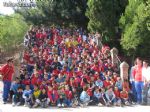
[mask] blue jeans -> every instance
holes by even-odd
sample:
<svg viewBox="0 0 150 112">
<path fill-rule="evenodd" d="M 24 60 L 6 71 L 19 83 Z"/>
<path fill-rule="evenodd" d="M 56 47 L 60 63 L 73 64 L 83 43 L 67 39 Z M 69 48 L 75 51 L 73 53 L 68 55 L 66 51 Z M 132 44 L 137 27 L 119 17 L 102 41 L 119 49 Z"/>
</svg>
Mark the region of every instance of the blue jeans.
<svg viewBox="0 0 150 112">
<path fill-rule="evenodd" d="M 147 104 L 147 99 L 148 95 L 149 85 L 145 85 L 143 88 L 142 97 L 142 102 L 143 104 Z"/>
<path fill-rule="evenodd" d="M 24 101 L 23 97 L 18 97 L 15 95 L 13 95 L 12 101 L 14 102 L 12 103 L 18 104 L 16 103 L 21 102 L 22 105 L 24 103 Z"/>
<path fill-rule="evenodd" d="M 67 103 L 66 99 L 62 98 L 61 100 L 60 98 L 57 100 L 57 104 L 67 104 L 66 101 Z"/>
<path fill-rule="evenodd" d="M 84 105 L 84 103 L 88 103 L 90 100 L 90 98 L 83 98 L 85 99 L 80 99 L 80 100 Z"/>
<path fill-rule="evenodd" d="M 8 98 L 9 93 L 11 85 L 11 81 L 3 81 L 4 86 L 3 89 L 3 101 L 6 102 Z"/>
<path fill-rule="evenodd" d="M 115 99 L 110 98 L 111 100 L 111 104 L 112 104 L 116 103 L 116 99 L 114 98 Z M 106 99 L 106 102 L 109 103 L 109 101 L 110 100 Z"/>
<path fill-rule="evenodd" d="M 137 94 L 137 103 L 142 103 L 142 94 L 143 86 L 143 82 L 141 81 L 135 81 L 135 87 Z"/>
<path fill-rule="evenodd" d="M 137 95 L 135 87 L 135 82 L 133 80 L 131 83 L 132 88 L 131 89 L 133 97 L 133 99 L 132 97 L 133 102 L 137 102 Z"/>
<path fill-rule="evenodd" d="M 66 103 L 68 107 L 71 107 L 72 103 L 73 102 L 69 99 L 66 99 Z"/>
</svg>

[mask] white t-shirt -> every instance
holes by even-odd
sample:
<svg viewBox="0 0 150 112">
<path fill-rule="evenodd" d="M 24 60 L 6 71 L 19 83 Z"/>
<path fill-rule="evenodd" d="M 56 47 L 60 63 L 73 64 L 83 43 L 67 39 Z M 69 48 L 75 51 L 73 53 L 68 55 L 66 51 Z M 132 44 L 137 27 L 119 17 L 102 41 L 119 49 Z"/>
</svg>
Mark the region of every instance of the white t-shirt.
<svg viewBox="0 0 150 112">
<path fill-rule="evenodd" d="M 83 35 L 82 38 L 84 42 L 85 42 L 87 38 L 86 35 Z"/>
<path fill-rule="evenodd" d="M 142 69 L 142 74 L 143 78 L 147 80 L 148 81 L 150 81 L 150 67 L 145 68 L 144 66 Z"/>
</svg>

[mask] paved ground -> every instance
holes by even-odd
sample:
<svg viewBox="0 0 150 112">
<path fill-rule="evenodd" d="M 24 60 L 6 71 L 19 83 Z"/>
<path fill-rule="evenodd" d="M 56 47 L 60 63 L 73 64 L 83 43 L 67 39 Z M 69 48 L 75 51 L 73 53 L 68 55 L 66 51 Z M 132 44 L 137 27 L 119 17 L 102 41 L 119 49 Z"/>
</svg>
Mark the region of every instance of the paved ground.
<svg viewBox="0 0 150 112">
<path fill-rule="evenodd" d="M 150 112 L 150 106 L 142 106 L 126 107 L 90 107 L 80 108 L 82 107 L 76 108 L 64 108 L 58 109 L 59 108 L 54 108 L 40 109 L 42 108 L 34 109 L 30 109 L 26 107 L 12 107 L 12 105 L 6 104 L 7 105 L 0 104 L 0 112 L 29 112 L 27 111 L 34 112 L 72 112 L 70 111 L 75 112 Z"/>
<path fill-rule="evenodd" d="M 150 106 L 140 106 L 138 105 L 130 107 L 98 107 L 94 106 L 96 107 L 90 107 L 92 106 L 81 108 L 82 107 L 74 108 L 58 108 L 54 107 L 56 108 L 53 107 L 45 109 L 37 108 L 39 109 L 30 109 L 26 107 L 21 106 L 19 107 L 12 107 L 12 105 L 10 104 L 5 104 L 7 105 L 2 104 L 2 91 L 3 85 L 2 87 L 2 83 L 0 80 L 0 112 L 30 112 L 28 111 L 33 112 L 150 112 Z"/>
</svg>

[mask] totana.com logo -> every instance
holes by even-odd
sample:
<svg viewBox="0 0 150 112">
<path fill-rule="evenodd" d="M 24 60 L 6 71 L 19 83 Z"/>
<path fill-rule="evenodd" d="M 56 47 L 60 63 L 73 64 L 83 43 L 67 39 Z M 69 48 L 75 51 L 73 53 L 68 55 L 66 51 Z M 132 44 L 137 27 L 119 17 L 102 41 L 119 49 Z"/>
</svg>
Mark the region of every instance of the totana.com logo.
<svg viewBox="0 0 150 112">
<path fill-rule="evenodd" d="M 5 7 L 36 7 L 36 3 L 38 2 L 42 2 L 49 1 L 49 4 L 51 2 L 52 4 L 53 0 L 16 0 L 14 3 L 14 0 L 4 0 L 3 5 Z"/>
</svg>

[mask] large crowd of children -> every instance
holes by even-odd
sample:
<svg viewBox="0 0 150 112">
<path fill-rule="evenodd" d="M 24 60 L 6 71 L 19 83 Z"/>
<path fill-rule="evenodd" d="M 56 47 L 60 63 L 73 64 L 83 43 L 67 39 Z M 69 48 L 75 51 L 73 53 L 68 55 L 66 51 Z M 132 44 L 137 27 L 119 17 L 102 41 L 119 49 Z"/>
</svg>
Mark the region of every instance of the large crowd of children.
<svg viewBox="0 0 150 112">
<path fill-rule="evenodd" d="M 12 105 L 15 106 L 23 105 L 32 108 L 40 107 L 44 108 L 52 106 L 65 107 L 72 107 L 92 105 L 105 106 L 117 106 L 130 105 L 134 103 L 134 97 L 133 93 L 130 88 L 128 80 L 122 81 L 120 77 L 118 67 L 112 64 L 111 59 L 109 52 L 110 49 L 109 46 L 105 45 L 100 49 L 98 39 L 102 37 L 99 33 L 88 34 L 80 29 L 70 29 L 58 28 L 34 27 L 29 30 L 24 39 L 25 51 L 24 49 L 23 59 L 20 66 L 20 75 L 16 77 L 14 81 L 11 86 L 10 97 L 12 100 Z"/>
</svg>

